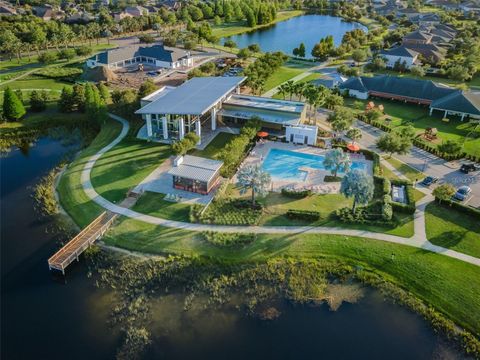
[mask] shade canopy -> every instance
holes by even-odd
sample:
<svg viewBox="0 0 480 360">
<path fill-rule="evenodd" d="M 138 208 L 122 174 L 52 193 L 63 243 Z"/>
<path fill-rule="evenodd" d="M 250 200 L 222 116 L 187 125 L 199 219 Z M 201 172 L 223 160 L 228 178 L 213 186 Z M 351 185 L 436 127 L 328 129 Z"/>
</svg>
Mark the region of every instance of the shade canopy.
<svg viewBox="0 0 480 360">
<path fill-rule="evenodd" d="M 269 135 L 268 132 L 263 131 L 259 131 L 258 133 L 257 131 L 257 136 L 263 138 L 267 137 Z"/>
<path fill-rule="evenodd" d="M 360 146 L 354 143 L 351 143 L 347 145 L 347 149 L 351 151 L 354 151 L 355 152 L 360 150 Z"/>
</svg>

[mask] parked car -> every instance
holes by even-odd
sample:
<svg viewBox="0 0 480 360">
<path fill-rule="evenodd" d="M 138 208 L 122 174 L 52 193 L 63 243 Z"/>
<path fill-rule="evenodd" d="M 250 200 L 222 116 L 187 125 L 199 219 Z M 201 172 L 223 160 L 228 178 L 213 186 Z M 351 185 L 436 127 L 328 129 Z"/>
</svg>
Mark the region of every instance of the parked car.
<svg viewBox="0 0 480 360">
<path fill-rule="evenodd" d="M 480 170 L 480 166 L 478 166 L 472 163 L 468 163 L 470 164 L 462 164 L 460 170 L 462 172 L 466 174 L 479 170 Z"/>
<path fill-rule="evenodd" d="M 462 201 L 466 200 L 470 195 L 472 191 L 470 187 L 466 186 L 462 186 L 458 188 L 456 193 L 454 194 L 454 198 L 457 200 Z"/>
<path fill-rule="evenodd" d="M 155 76 L 158 75 L 156 71 L 150 71 L 146 73 L 148 74 L 147 75 L 151 76 Z"/>
<path fill-rule="evenodd" d="M 421 183 L 423 185 L 428 187 L 433 184 L 438 182 L 439 178 L 431 176 L 428 176 L 422 180 Z"/>
</svg>

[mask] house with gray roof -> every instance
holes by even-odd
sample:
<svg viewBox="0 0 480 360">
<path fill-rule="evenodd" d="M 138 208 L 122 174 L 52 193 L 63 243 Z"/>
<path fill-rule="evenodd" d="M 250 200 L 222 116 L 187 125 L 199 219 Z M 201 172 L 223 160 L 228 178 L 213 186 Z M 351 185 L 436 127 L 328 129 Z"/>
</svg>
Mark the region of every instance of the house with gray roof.
<svg viewBox="0 0 480 360">
<path fill-rule="evenodd" d="M 95 55 L 87 60 L 87 66 L 91 68 L 99 66 L 106 66 L 111 69 L 117 69 L 136 64 L 143 64 L 161 68 L 169 68 L 174 69 L 184 67 L 189 67 L 193 66 L 193 59 L 188 51 L 156 44 L 151 46 L 139 45 L 134 45 L 105 51 Z"/>
<path fill-rule="evenodd" d="M 386 61 L 387 68 L 394 68 L 396 63 L 400 63 L 404 64 L 407 69 L 410 69 L 411 67 L 420 63 L 418 58 L 420 53 L 407 47 L 402 45 L 397 47 L 385 50 L 381 50 L 379 53 Z"/>
<path fill-rule="evenodd" d="M 466 117 L 476 119 L 480 119 L 480 93 L 476 92 L 458 90 L 429 80 L 422 80 L 404 77 L 398 77 L 384 75 L 372 77 L 358 77 L 352 78 L 341 84 L 338 89 L 348 92 L 348 95 L 360 99 L 366 99 L 372 97 L 394 100 L 422 105 L 429 105 L 431 115 L 434 110 L 444 111 L 444 116 L 451 115 L 456 115 L 460 116 L 462 120 Z"/>
</svg>

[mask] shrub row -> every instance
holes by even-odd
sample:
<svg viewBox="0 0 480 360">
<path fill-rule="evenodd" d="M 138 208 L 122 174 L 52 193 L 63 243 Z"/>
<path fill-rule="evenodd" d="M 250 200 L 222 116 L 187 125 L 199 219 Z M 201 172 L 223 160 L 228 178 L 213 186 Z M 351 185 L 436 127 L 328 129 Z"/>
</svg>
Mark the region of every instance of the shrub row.
<svg viewBox="0 0 480 360">
<path fill-rule="evenodd" d="M 324 182 L 340 182 L 342 179 L 342 177 L 329 175 L 326 175 L 324 178 Z"/>
<path fill-rule="evenodd" d="M 251 244 L 256 238 L 256 234 L 252 233 L 245 234 L 243 233 L 230 233 L 208 232 L 203 232 L 202 236 L 205 241 L 213 245 L 223 247 L 242 247 Z"/>
<path fill-rule="evenodd" d="M 35 72 L 35 75 L 39 77 L 48 78 L 67 81 L 68 82 L 75 82 L 78 78 L 83 72 L 83 70 L 79 68 L 71 67 L 60 67 L 50 68 L 46 67 L 48 68 L 43 68 Z"/>
<path fill-rule="evenodd" d="M 252 203 L 246 200 L 228 199 L 221 198 L 213 201 L 202 214 L 202 209 L 192 205 L 190 212 L 190 222 L 199 222 L 207 224 L 238 225 L 253 225 L 257 224 L 263 212 L 263 208 L 261 204 L 256 203 L 254 207 Z"/>
<path fill-rule="evenodd" d="M 444 206 L 448 206 L 453 208 L 461 212 L 465 213 L 474 217 L 480 220 L 480 210 L 474 208 L 466 205 L 464 205 L 456 201 L 450 200 L 440 200 L 437 198 L 435 198 L 435 201 L 440 204 Z"/>
<path fill-rule="evenodd" d="M 391 184 L 390 180 L 384 177 L 380 176 L 374 175 L 374 183 L 378 184 L 382 191 L 382 194 L 390 194 L 391 190 Z"/>
<path fill-rule="evenodd" d="M 391 205 L 387 203 L 382 202 L 378 202 L 375 206 L 363 207 L 357 207 L 354 212 L 349 208 L 346 207 L 341 209 L 338 209 L 335 214 L 339 220 L 346 223 L 350 223 L 370 225 L 377 225 L 382 226 L 395 227 L 396 223 L 393 219 L 393 213 L 391 209 Z M 372 208 L 377 209 L 372 212 Z"/>
<path fill-rule="evenodd" d="M 308 190 L 292 190 L 284 188 L 282 188 L 281 193 L 283 195 L 287 197 L 294 198 L 298 199 L 307 197 L 312 195 L 312 191 L 307 189 Z"/>
<path fill-rule="evenodd" d="M 292 219 L 301 220 L 312 221 L 316 221 L 320 219 L 320 213 L 316 211 L 301 210 L 289 209 L 286 213 L 287 218 Z"/>
<path fill-rule="evenodd" d="M 226 144 L 224 149 L 220 152 L 219 157 L 224 163 L 221 171 L 221 175 L 228 178 L 232 177 L 240 164 L 254 145 L 254 141 L 256 134 L 260 129 L 260 123 L 258 120 L 252 119 L 240 130 L 240 136 L 235 137 Z"/>
</svg>

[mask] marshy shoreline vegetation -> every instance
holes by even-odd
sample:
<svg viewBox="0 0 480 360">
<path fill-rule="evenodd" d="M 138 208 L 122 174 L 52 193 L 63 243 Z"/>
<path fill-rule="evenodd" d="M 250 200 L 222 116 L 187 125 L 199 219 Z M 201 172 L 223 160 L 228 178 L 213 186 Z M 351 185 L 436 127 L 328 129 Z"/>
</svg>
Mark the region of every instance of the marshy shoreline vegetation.
<svg viewBox="0 0 480 360">
<path fill-rule="evenodd" d="M 293 304 L 316 305 L 326 302 L 333 311 L 337 310 L 343 302 L 354 303 L 362 297 L 362 289 L 367 287 L 377 288 L 385 298 L 408 308 L 417 313 L 430 323 L 435 331 L 448 339 L 466 353 L 475 356 L 480 355 L 480 342 L 472 334 L 457 327 L 455 323 L 411 293 L 367 268 L 352 265 L 339 259 L 278 257 L 259 262 L 230 263 L 218 259 L 179 255 L 160 258 L 141 259 L 104 253 L 94 247 L 89 252 L 89 264 L 97 286 L 114 291 L 116 300 L 112 312 L 112 324 L 119 327 L 123 335 L 123 341 L 117 353 L 117 358 L 140 358 L 150 342 L 149 317 L 152 301 L 168 294 L 177 294 L 183 297 L 184 310 L 188 311 L 195 303 L 205 310 L 214 309 L 224 306 L 232 306 L 246 315 L 263 320 L 273 320 L 282 314 L 274 307 L 277 300 L 285 300 Z"/>
</svg>

